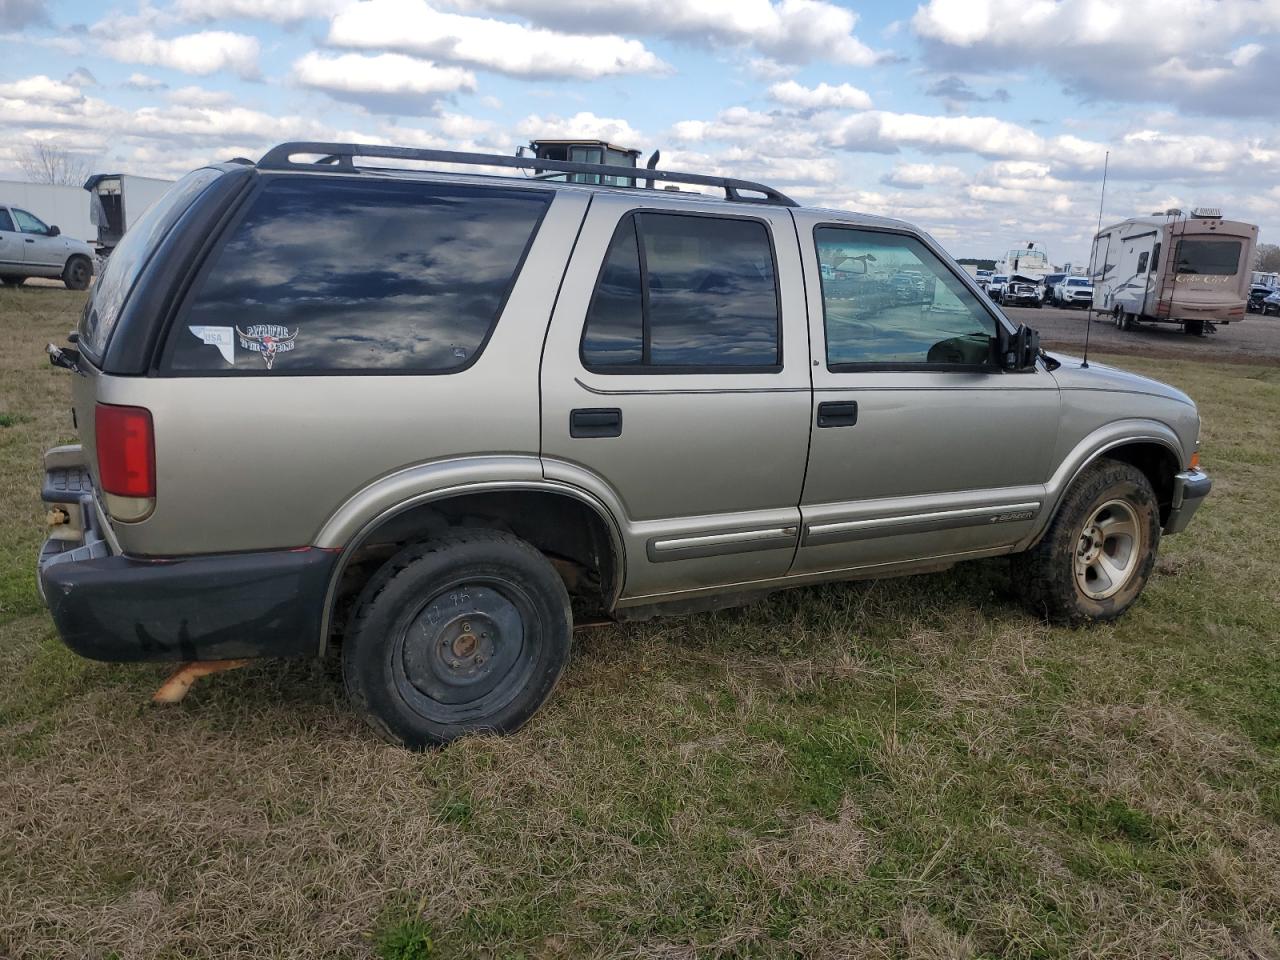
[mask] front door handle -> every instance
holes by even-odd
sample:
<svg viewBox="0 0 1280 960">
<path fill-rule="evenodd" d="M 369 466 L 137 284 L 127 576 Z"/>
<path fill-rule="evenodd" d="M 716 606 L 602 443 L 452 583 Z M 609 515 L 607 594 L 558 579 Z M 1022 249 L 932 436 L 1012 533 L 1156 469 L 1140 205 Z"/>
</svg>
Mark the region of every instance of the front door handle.
<svg viewBox="0 0 1280 960">
<path fill-rule="evenodd" d="M 36 241 L 32 238 L 24 238 L 26 243 L 33 243 Z"/>
<path fill-rule="evenodd" d="M 619 437 L 622 431 L 622 411 L 618 408 L 579 408 L 571 411 L 570 422 L 570 436 L 576 438 L 598 438 Z"/>
<path fill-rule="evenodd" d="M 817 426 L 821 428 L 828 428 L 850 426 L 856 425 L 858 417 L 858 405 L 856 401 L 830 401 L 820 403 L 818 407 Z"/>
</svg>

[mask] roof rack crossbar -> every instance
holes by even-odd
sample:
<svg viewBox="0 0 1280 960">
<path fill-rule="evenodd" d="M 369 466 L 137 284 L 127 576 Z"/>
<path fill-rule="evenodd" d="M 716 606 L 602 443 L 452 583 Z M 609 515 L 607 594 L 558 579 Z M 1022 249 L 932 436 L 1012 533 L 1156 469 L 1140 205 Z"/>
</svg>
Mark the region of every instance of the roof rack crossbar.
<svg viewBox="0 0 1280 960">
<path fill-rule="evenodd" d="M 636 181 L 662 181 L 710 186 L 723 189 L 726 201 L 798 206 L 794 200 L 777 190 L 762 184 L 739 179 L 671 171 L 476 153 L 379 145 L 300 141 L 283 143 L 269 150 L 256 164 L 261 170 L 308 170 L 320 165 L 347 170 L 359 169 L 354 164 L 355 157 L 421 161 L 467 165 L 507 167 L 545 172 L 589 174 Z M 296 155 L 320 156 L 320 160 L 312 162 L 293 162 Z M 744 196 L 743 192 L 760 196 Z"/>
</svg>

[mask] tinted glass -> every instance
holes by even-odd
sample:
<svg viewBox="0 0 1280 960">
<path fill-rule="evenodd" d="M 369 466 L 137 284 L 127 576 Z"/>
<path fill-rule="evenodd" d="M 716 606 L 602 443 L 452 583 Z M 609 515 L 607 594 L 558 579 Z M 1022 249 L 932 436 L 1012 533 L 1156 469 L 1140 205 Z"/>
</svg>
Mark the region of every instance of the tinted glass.
<svg viewBox="0 0 1280 960">
<path fill-rule="evenodd" d="M 550 193 L 395 181 L 289 177 L 271 179 L 200 279 L 189 310 L 169 337 L 166 362 L 169 369 L 247 373 L 388 372 L 441 372 L 468 366 L 478 355 L 505 302 L 523 255 L 550 200 Z"/>
<path fill-rule="evenodd" d="M 648 298 L 649 362 L 656 366 L 773 366 L 779 363 L 779 311 L 772 252 L 767 228 L 759 221 L 646 213 L 636 215 L 643 251 Z"/>
<path fill-rule="evenodd" d="M 819 227 L 815 232 L 823 295 L 828 365 L 833 368 L 866 364 L 984 364 L 989 361 L 996 322 L 964 284 L 915 237 L 846 228 Z"/>
<path fill-rule="evenodd" d="M 0 210 L 0 231 L 13 232 L 15 228 L 12 220 L 7 210 Z"/>
<path fill-rule="evenodd" d="M 1087 286 L 1091 285 L 1092 281 L 1086 278 L 1071 278 L 1066 281 L 1066 286 Z"/>
<path fill-rule="evenodd" d="M 1136 267 L 1136 272 L 1141 273 L 1145 273 L 1147 269 L 1149 257 L 1149 252 L 1143 252 L 1138 259 Z"/>
<path fill-rule="evenodd" d="M 220 175 L 219 171 L 206 168 L 192 172 L 175 184 L 130 227 L 108 258 L 102 273 L 94 285 L 92 297 L 86 306 L 80 325 L 79 347 L 93 357 L 100 358 L 123 306 L 135 282 L 154 250 L 198 195 Z"/>
<path fill-rule="evenodd" d="M 1238 272 L 1242 246 L 1241 242 L 1228 240 L 1189 240 L 1185 239 L 1178 242 L 1175 256 L 1176 272 L 1180 274 L 1195 274 L 1225 276 L 1234 275 Z"/>
<path fill-rule="evenodd" d="M 13 216 L 21 232 L 35 234 L 46 234 L 48 230 L 47 226 L 38 218 L 24 210 L 16 208 L 11 208 Z"/>
<path fill-rule="evenodd" d="M 625 217 L 615 231 L 589 310 L 582 347 L 583 356 L 590 365 L 615 366 L 641 363 L 643 358 L 643 322 L 640 263 L 634 218 Z"/>
</svg>

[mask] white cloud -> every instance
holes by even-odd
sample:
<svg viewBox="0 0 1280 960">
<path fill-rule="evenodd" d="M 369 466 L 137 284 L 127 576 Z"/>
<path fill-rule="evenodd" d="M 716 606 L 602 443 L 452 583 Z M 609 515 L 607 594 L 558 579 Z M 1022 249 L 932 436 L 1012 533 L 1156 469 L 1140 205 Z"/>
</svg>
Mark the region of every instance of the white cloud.
<svg viewBox="0 0 1280 960">
<path fill-rule="evenodd" d="M 865 91 L 846 83 L 831 85 L 823 82 L 814 87 L 806 87 L 793 80 L 773 84 L 769 89 L 769 96 L 774 100 L 785 105 L 806 110 L 839 109 L 869 109 L 872 105 L 871 97 Z"/>
<path fill-rule="evenodd" d="M 37 75 L 7 84 L 0 84 L 0 98 L 4 98 L 39 103 L 62 103 L 82 100 L 83 96 L 79 86 L 55 80 L 45 75 Z"/>
<path fill-rule="evenodd" d="M 193 21 L 207 21 L 234 18 L 262 20 L 283 24 L 295 23 L 308 18 L 330 16 L 347 4 L 350 0 L 179 0 L 173 11 L 183 19 Z"/>
<path fill-rule="evenodd" d="M 230 103 L 232 99 L 231 95 L 225 91 L 210 90 L 202 87 L 194 86 L 187 86 L 172 91 L 167 94 L 167 99 L 173 103 L 188 106 L 220 106 Z"/>
<path fill-rule="evenodd" d="M 169 38 L 162 38 L 147 30 L 136 32 L 109 32 L 109 26 L 105 23 L 94 26 L 98 49 L 108 57 L 123 62 L 166 67 L 190 74 L 205 75 L 229 69 L 246 78 L 258 77 L 259 42 L 255 37 L 224 31 L 206 31 Z"/>
<path fill-rule="evenodd" d="M 383 54 L 372 56 L 353 54 L 330 56 L 311 51 L 293 63 L 292 78 L 301 85 L 325 91 L 335 97 L 351 100 L 383 112 L 424 114 L 431 112 L 440 96 L 476 89 L 476 79 L 471 71 L 459 67 L 443 66 L 400 54 Z"/>
<path fill-rule="evenodd" d="M 624 147 L 638 147 L 643 138 L 641 133 L 630 125 L 625 119 L 601 117 L 589 112 L 580 112 L 571 117 L 529 115 L 517 124 L 516 131 L 528 139 L 596 139 L 608 141 Z"/>
<path fill-rule="evenodd" d="M 603 31 L 663 37 L 701 45 L 749 46 L 775 61 L 790 63 L 825 61 L 854 66 L 868 66 L 881 57 L 853 34 L 859 16 L 852 11 L 825 0 L 708 0 L 672 4 L 666 0 L 562 0 L 553 4 L 540 0 L 458 0 L 461 7 L 518 14 L 538 23 L 568 32 Z"/>
<path fill-rule="evenodd" d="M 639 41 L 615 35 L 570 35 L 499 20 L 442 13 L 421 0 L 369 0 L 345 9 L 331 20 L 327 42 L 336 46 L 397 51 L 523 77 L 557 77 L 586 79 L 619 74 L 668 72 L 669 67 Z"/>
<path fill-rule="evenodd" d="M 885 185 L 906 189 L 922 189 L 929 186 L 954 184 L 965 179 L 966 175 L 959 167 L 927 163 L 896 163 L 892 170 L 881 177 L 880 182 Z"/>
<path fill-rule="evenodd" d="M 125 82 L 125 86 L 131 89 L 143 91 L 152 91 L 164 89 L 168 86 L 161 80 L 139 72 L 136 72 L 131 74 Z"/>
<path fill-rule="evenodd" d="M 1090 100 L 1168 102 L 1187 110 L 1216 115 L 1276 115 L 1278 111 L 1270 86 L 1280 22 L 1280 0 L 1126 0 L 1122 3 L 1106 3 L 1099 0 L 929 0 L 917 9 L 911 25 L 925 42 L 925 60 L 950 70 L 981 72 L 1027 66 L 1046 70 L 1072 91 Z M 1269 52 L 1260 41 L 1271 40 Z"/>
</svg>

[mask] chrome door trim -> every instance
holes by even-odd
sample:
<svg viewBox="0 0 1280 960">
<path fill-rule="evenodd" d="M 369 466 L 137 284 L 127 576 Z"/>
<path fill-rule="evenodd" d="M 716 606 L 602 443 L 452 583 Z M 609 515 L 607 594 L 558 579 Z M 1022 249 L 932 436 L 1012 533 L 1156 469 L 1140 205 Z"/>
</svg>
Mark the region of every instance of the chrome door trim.
<svg viewBox="0 0 1280 960">
<path fill-rule="evenodd" d="M 993 505 L 869 519 L 826 522 L 806 525 L 803 544 L 807 546 L 828 544 L 913 533 L 1005 522 L 1031 521 L 1041 509 L 1040 500 Z"/>
<path fill-rule="evenodd" d="M 688 536 L 649 539 L 646 544 L 646 552 L 650 562 L 662 562 L 771 549 L 790 549 L 795 547 L 800 529 L 796 526 L 784 526 Z"/>
<path fill-rule="evenodd" d="M 807 386 L 789 387 L 691 388 L 646 389 L 603 389 L 592 386 L 575 377 L 574 382 L 580 387 L 590 393 L 603 396 L 669 395 L 724 394 L 787 393 L 807 392 L 811 389 Z"/>
</svg>

